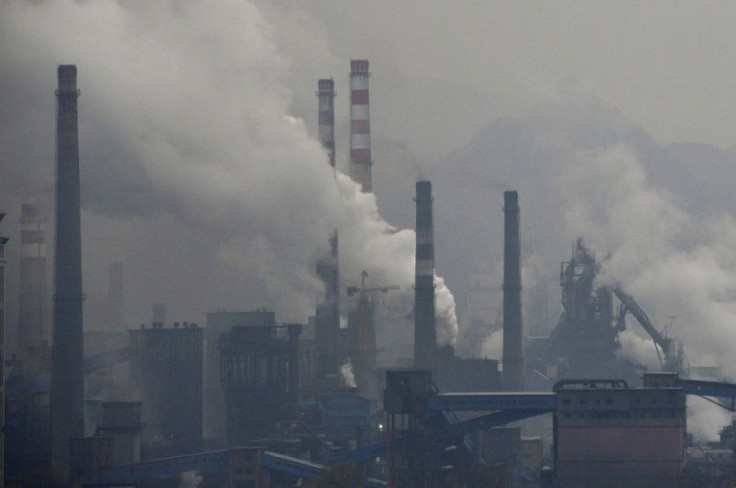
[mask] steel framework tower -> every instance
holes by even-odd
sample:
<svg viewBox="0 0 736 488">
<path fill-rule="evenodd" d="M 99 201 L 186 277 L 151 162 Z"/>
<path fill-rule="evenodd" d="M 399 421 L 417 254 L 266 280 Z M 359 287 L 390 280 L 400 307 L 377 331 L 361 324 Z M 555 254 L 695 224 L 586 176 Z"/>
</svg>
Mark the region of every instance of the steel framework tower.
<svg viewBox="0 0 736 488">
<path fill-rule="evenodd" d="M 369 60 L 351 60 L 350 84 L 351 94 L 351 104 L 350 108 L 351 120 L 350 159 L 350 177 L 357 183 L 362 184 L 362 192 L 372 192 L 372 180 L 371 171 L 372 165 L 370 135 L 369 86 Z"/>
<path fill-rule="evenodd" d="M 82 303 L 84 298 L 82 288 L 79 160 L 77 100 L 79 93 L 76 82 L 77 68 L 73 65 L 59 65 L 58 70 L 56 156 L 56 208 L 53 337 L 53 353 L 51 382 L 52 464 L 57 474 L 64 479 L 69 479 L 69 461 L 70 439 L 84 436 L 83 318 Z"/>
</svg>

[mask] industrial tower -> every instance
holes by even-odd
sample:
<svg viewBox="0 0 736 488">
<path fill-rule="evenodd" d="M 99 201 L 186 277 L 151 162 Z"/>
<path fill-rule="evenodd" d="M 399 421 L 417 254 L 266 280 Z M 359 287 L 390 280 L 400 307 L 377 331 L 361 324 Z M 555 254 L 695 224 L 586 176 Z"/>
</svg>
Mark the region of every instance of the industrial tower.
<svg viewBox="0 0 736 488">
<path fill-rule="evenodd" d="M 52 465 L 56 473 L 65 480 L 69 478 L 69 455 L 71 438 L 84 437 L 83 315 L 82 304 L 84 298 L 82 288 L 79 160 L 77 102 L 78 92 L 76 81 L 77 69 L 75 65 L 59 65 L 58 70 L 56 156 L 56 205 L 53 340 L 53 352 L 51 382 Z"/>
<path fill-rule="evenodd" d="M 317 265 L 317 273 L 324 286 L 324 297 L 318 305 L 316 315 L 316 338 L 318 346 L 317 371 L 320 378 L 324 378 L 330 375 L 336 375 L 339 367 L 337 353 L 338 335 L 340 326 L 339 301 L 338 234 L 336 230 L 331 233 L 329 241 L 330 245 L 329 254 L 318 260 Z M 318 84 L 318 109 L 319 139 L 323 148 L 328 152 L 330 166 L 335 170 L 334 109 L 334 100 L 335 96 L 334 83 L 333 79 L 319 79 Z"/>
<path fill-rule="evenodd" d="M 504 196 L 504 212 L 505 216 L 504 237 L 504 266 L 503 299 L 503 375 L 504 389 L 508 391 L 518 391 L 523 390 L 522 322 L 521 307 L 520 241 L 520 225 L 518 199 L 518 193 L 514 191 L 505 191 Z"/>
<path fill-rule="evenodd" d="M 362 191 L 367 193 L 372 192 L 372 180 L 371 169 L 372 165 L 370 135 L 369 85 L 369 60 L 351 60 L 350 84 L 351 94 L 350 116 L 351 114 L 350 163 L 349 171 L 351 179 L 362 186 Z"/>
<path fill-rule="evenodd" d="M 414 361 L 414 369 L 433 370 L 435 366 L 436 352 L 434 261 L 433 222 L 432 204 L 433 200 L 431 181 L 418 181 L 416 185 L 416 253 L 415 276 Z"/>
<path fill-rule="evenodd" d="M 371 287 L 366 286 L 367 273 L 364 269 L 361 275 L 361 285 L 347 287 L 347 296 L 358 295 L 358 302 L 356 308 L 349 316 L 349 329 L 352 329 L 353 348 L 350 355 L 354 365 L 356 379 L 359 391 L 369 399 L 374 400 L 378 399 L 377 359 L 376 333 L 374 316 L 375 310 L 375 303 L 373 297 L 376 293 L 386 293 L 392 290 L 401 289 L 398 285 Z"/>
</svg>

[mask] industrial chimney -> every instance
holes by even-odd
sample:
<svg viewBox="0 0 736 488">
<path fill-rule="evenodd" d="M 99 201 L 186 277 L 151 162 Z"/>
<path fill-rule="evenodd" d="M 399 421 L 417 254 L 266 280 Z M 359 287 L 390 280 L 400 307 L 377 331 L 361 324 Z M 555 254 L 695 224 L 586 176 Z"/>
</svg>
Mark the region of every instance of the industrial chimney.
<svg viewBox="0 0 736 488">
<path fill-rule="evenodd" d="M 28 359 L 29 349 L 40 345 L 49 340 L 47 326 L 48 303 L 46 273 L 47 262 L 46 257 L 46 219 L 42 205 L 27 203 L 21 205 L 21 220 L 20 296 L 19 307 L 18 345 L 20 354 L 23 359 Z"/>
<path fill-rule="evenodd" d="M 504 196 L 504 211 L 505 217 L 504 236 L 505 240 L 504 247 L 503 316 L 503 378 L 505 391 L 521 391 L 523 387 L 522 325 L 520 259 L 520 222 L 518 200 L 518 193 L 514 191 L 505 191 Z"/>
<path fill-rule="evenodd" d="M 433 200 L 431 182 L 427 181 L 418 181 L 416 185 L 416 249 L 415 272 L 415 307 L 414 362 L 415 369 L 433 370 L 436 353 L 434 262 L 433 222 L 432 207 Z"/>
<path fill-rule="evenodd" d="M 352 180 L 362 185 L 362 192 L 372 192 L 372 177 L 371 173 L 372 161 L 371 156 L 370 133 L 369 88 L 369 60 L 351 60 L 350 84 L 351 94 L 350 112 L 351 116 L 350 161 L 349 173 Z"/>
<path fill-rule="evenodd" d="M 318 355 L 317 362 L 318 374 L 322 377 L 336 374 L 338 370 L 338 335 L 340 326 L 339 311 L 339 278 L 338 255 L 338 235 L 336 230 L 330 234 L 330 253 L 317 261 L 317 273 L 323 283 L 325 291 L 323 299 L 317 306 L 316 329 L 315 333 L 318 346 Z M 335 169 L 334 110 L 334 101 L 335 95 L 333 79 L 319 79 L 318 84 L 318 117 L 319 131 L 318 136 L 322 146 L 328 153 L 331 167 Z"/>
<path fill-rule="evenodd" d="M 76 83 L 77 68 L 73 65 L 59 65 L 58 70 L 56 156 L 56 200 L 53 334 L 53 353 L 50 397 L 52 430 L 52 463 L 56 472 L 65 479 L 69 478 L 69 461 L 70 439 L 84 436 L 83 320 L 82 302 L 84 298 L 82 290 L 79 157 L 78 135 L 77 100 L 79 94 Z"/>
<path fill-rule="evenodd" d="M 335 139 L 334 116 L 334 100 L 336 93 L 334 89 L 334 81 L 331 79 L 318 79 L 318 137 L 322 147 L 328 151 L 330 166 L 335 169 Z"/>
</svg>

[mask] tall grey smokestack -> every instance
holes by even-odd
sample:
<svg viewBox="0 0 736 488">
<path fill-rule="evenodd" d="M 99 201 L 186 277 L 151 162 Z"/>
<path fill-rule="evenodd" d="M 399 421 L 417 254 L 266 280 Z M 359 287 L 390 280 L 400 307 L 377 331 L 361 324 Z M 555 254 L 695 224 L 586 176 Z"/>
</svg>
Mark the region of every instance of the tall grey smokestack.
<svg viewBox="0 0 736 488">
<path fill-rule="evenodd" d="M 416 185 L 416 253 L 415 276 L 415 317 L 414 340 L 414 368 L 433 370 L 436 351 L 435 302 L 434 267 L 433 219 L 432 210 L 432 192 L 431 181 L 418 181 Z"/>
<path fill-rule="evenodd" d="M 84 298 L 82 290 L 79 157 L 78 136 L 77 99 L 79 94 L 76 83 L 77 68 L 73 65 L 59 65 L 58 70 L 56 154 L 56 201 L 53 334 L 53 354 L 50 397 L 52 432 L 52 463 L 56 472 L 65 479 L 69 478 L 69 461 L 70 439 L 84 436 L 83 320 L 82 302 Z"/>
<path fill-rule="evenodd" d="M 519 391 L 523 389 L 523 374 L 521 294 L 520 257 L 520 221 L 518 201 L 518 193 L 514 191 L 505 191 L 504 196 L 504 208 L 505 218 L 504 235 L 505 239 L 504 250 L 503 314 L 503 374 L 504 386 L 507 391 Z"/>
<path fill-rule="evenodd" d="M 317 308 L 316 337 L 318 348 L 317 366 L 319 376 L 335 375 L 338 370 L 338 335 L 340 326 L 339 311 L 339 277 L 338 254 L 338 235 L 336 229 L 330 236 L 330 253 L 317 261 L 317 273 L 324 285 L 325 293 Z M 334 101 L 335 95 L 333 79 L 319 79 L 318 84 L 318 118 L 319 132 L 318 136 L 322 146 L 328 153 L 330 166 L 335 169 L 334 108 Z"/>
</svg>

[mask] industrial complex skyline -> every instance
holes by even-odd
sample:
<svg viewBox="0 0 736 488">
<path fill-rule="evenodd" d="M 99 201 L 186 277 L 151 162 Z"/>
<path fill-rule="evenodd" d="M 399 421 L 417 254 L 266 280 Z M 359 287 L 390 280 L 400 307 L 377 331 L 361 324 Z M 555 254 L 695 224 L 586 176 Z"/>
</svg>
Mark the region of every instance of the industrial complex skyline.
<svg viewBox="0 0 736 488">
<path fill-rule="evenodd" d="M 339 228 L 341 288 L 358 283 L 365 268 L 375 285 L 397 284 L 402 292 L 388 295 L 377 319 L 378 338 L 388 348 L 411 342 L 415 239 L 412 229 L 414 182 L 433 181 L 437 274 L 446 279 L 437 287 L 438 339 L 446 344 L 470 332 L 468 297 L 474 280 L 501 289 L 503 252 L 501 194 L 514 188 L 521 194 L 525 330 L 550 333 L 559 311 L 558 262 L 568 258 L 571 242 L 581 236 L 606 259 L 601 279 L 616 280 L 643 301 L 656 324 L 687 344 L 690 361 L 700 366 L 722 366 L 725 373 L 736 376 L 736 362 L 729 356 L 736 284 L 730 255 L 736 240 L 731 190 L 736 158 L 728 134 L 736 134 L 730 100 L 728 58 L 721 54 L 734 43 L 727 11 L 718 16 L 718 2 L 698 11 L 681 2 L 666 15 L 655 8 L 626 3 L 614 12 L 610 6 L 511 9 L 510 4 L 496 4 L 451 14 L 437 2 L 415 26 L 399 26 L 390 17 L 410 16 L 417 4 L 354 6 L 339 19 L 329 1 L 309 9 L 272 2 L 190 5 L 102 2 L 15 2 L 0 5 L 0 97 L 7 108 L 0 117 L 3 177 L 0 189 L 7 259 L 21 255 L 20 208 L 25 203 L 54 204 L 54 65 L 72 63 L 80 68 L 80 160 L 87 328 L 103 328 L 109 264 L 124 262 L 128 327 L 148 321 L 151 302 L 166 302 L 171 315 L 204 322 L 204 314 L 221 309 L 270 308 L 288 321 L 307 322 L 322 286 L 313 264 L 328 249 L 330 232 Z M 348 180 L 351 125 L 350 59 L 371 59 L 371 122 L 367 139 L 374 194 L 363 194 Z M 330 75 L 335 81 L 335 136 L 337 179 L 319 142 L 313 82 Z M 626 331 L 621 354 L 656 363 L 656 353 L 645 337 Z M 14 353 L 18 311 L 6 306 L 7 348 Z M 500 342 L 488 340 L 483 353 L 500 357 Z M 6 283 L 19 283 L 18 271 L 7 266 Z M 535 305 L 532 292 L 550 297 Z"/>
</svg>

